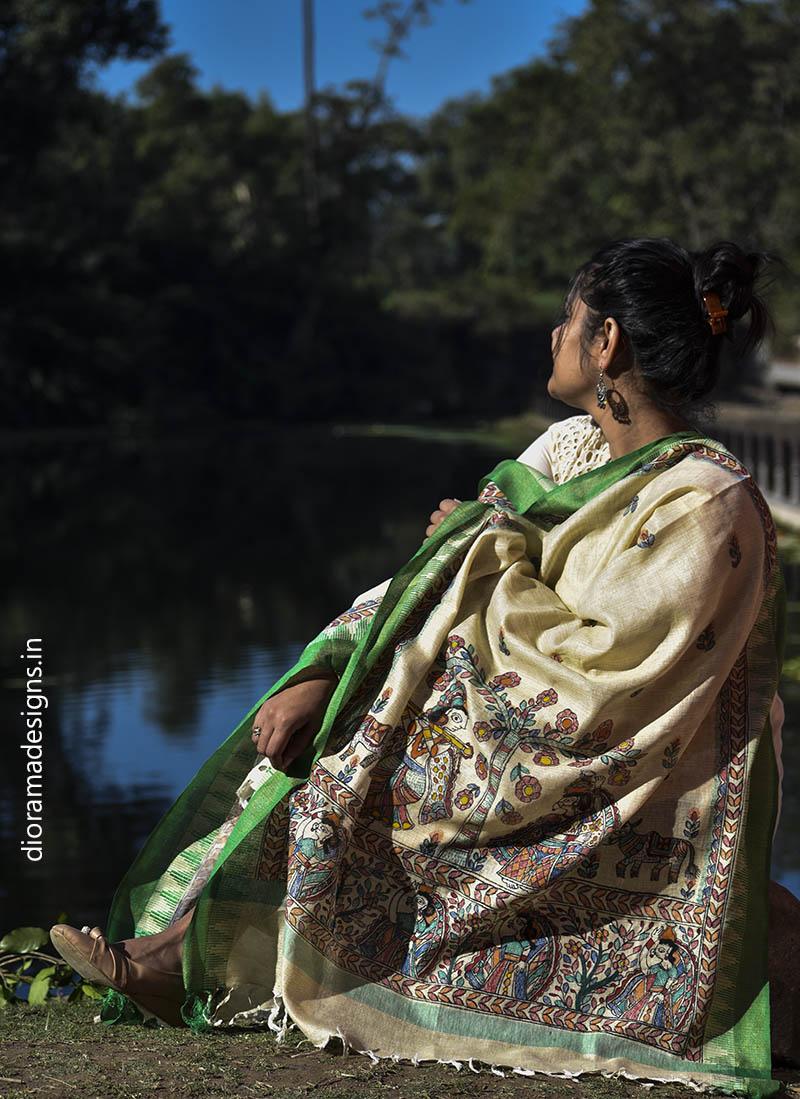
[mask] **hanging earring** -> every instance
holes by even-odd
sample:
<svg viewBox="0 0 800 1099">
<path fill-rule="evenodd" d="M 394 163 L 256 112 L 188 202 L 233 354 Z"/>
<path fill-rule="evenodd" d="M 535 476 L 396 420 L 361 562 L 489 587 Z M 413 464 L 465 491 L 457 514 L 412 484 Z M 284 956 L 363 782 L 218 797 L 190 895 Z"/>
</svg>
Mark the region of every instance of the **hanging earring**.
<svg viewBox="0 0 800 1099">
<path fill-rule="evenodd" d="M 597 402 L 600 408 L 605 408 L 608 389 L 604 380 L 604 371 L 601 369 L 596 386 L 596 390 Z"/>
<path fill-rule="evenodd" d="M 631 423 L 628 406 L 623 396 L 616 389 L 612 388 L 608 393 L 608 401 L 611 407 L 612 416 L 615 421 L 627 424 Z"/>
</svg>

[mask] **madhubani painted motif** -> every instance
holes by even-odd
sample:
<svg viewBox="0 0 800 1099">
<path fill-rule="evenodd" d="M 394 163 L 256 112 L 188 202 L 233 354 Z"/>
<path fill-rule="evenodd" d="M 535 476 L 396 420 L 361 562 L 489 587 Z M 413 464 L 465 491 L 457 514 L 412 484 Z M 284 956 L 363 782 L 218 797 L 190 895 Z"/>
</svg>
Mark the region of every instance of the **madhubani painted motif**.
<svg viewBox="0 0 800 1099">
<path fill-rule="evenodd" d="M 716 775 L 695 806 L 683 799 L 677 817 L 662 810 L 670 798 L 649 797 L 641 811 L 623 815 L 619 809 L 641 767 L 671 778 L 688 746 L 679 730 L 647 752 L 636 737 L 618 733 L 613 717 L 590 723 L 553 682 L 528 695 L 514 663 L 514 633 L 501 626 L 490 637 L 491 673 L 468 635 L 451 630 L 398 719 L 387 720 L 393 696 L 391 671 L 400 652 L 418 636 L 427 615 L 463 560 L 460 556 L 406 624 L 390 658 L 362 685 L 360 713 L 352 712 L 347 734 L 273 814 L 264 840 L 260 876 L 287 881 L 286 919 L 293 929 L 339 967 L 418 1002 L 451 1005 L 576 1032 L 602 1031 L 699 1062 L 743 809 L 747 759 L 747 655 L 743 647 L 712 708 Z M 489 481 L 481 497 L 497 506 L 485 525 L 520 530 L 506 497 Z M 703 654 L 715 649 L 719 622 L 708 621 L 691 644 Z M 722 549 L 733 570 L 740 566 L 745 551 L 734 529 Z M 629 544 L 649 553 L 658 542 L 658 529 L 644 525 Z M 768 568 L 775 527 L 752 491 L 763 527 Z M 652 463 L 653 469 L 669 469 L 688 453 L 680 444 Z M 746 478 L 738 462 L 688 450 Z M 640 505 L 640 493 L 627 497 L 624 513 L 630 516 Z M 331 625 L 361 617 L 356 607 Z M 561 768 L 558 782 L 546 781 L 553 768 Z"/>
<path fill-rule="evenodd" d="M 743 660 L 736 664 L 719 699 L 718 733 L 727 764 L 717 789 L 712 830 L 697 850 L 700 812 L 690 809 L 678 835 L 665 834 L 638 817 L 621 824 L 616 804 L 642 754 L 625 740 L 603 751 L 614 730 L 609 720 L 587 731 L 551 687 L 528 699 L 514 693 L 520 679 L 512 669 L 486 679 L 470 645 L 451 634 L 427 683 L 428 705 L 408 707 L 398 728 L 380 722 L 391 693 L 388 687 L 376 698 L 343 752 L 320 760 L 309 781 L 295 791 L 270 817 L 259 875 L 287 881 L 286 918 L 298 932 L 344 969 L 421 1001 L 457 1005 L 579 1031 L 602 1029 L 691 1059 L 699 1055 L 741 798 L 735 797 L 744 769 Z M 575 768 L 575 776 L 545 813 L 523 815 L 541 795 L 541 773 L 560 763 Z M 479 721 L 465 704 L 467 683 L 484 703 Z M 609 765 L 604 783 L 586 765 L 599 753 Z M 678 738 L 666 750 L 662 766 L 671 770 L 681 753 Z"/>
</svg>

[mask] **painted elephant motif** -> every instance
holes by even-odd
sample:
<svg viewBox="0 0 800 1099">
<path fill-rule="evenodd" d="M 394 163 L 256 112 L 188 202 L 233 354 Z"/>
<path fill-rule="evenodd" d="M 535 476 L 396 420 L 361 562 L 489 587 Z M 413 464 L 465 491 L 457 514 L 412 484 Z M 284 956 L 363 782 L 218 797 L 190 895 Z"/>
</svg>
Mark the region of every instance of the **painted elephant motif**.
<svg viewBox="0 0 800 1099">
<path fill-rule="evenodd" d="M 665 836 L 654 830 L 642 833 L 635 832 L 634 827 L 640 820 L 622 824 L 616 832 L 615 843 L 620 849 L 622 857 L 616 864 L 617 876 L 623 878 L 628 874 L 631 878 L 638 877 L 642 864 L 651 865 L 651 880 L 658 880 L 663 870 L 668 869 L 668 881 L 673 884 L 677 883 L 683 869 L 688 879 L 697 876 L 698 869 L 695 863 L 695 849 L 689 841 L 679 837 Z"/>
</svg>

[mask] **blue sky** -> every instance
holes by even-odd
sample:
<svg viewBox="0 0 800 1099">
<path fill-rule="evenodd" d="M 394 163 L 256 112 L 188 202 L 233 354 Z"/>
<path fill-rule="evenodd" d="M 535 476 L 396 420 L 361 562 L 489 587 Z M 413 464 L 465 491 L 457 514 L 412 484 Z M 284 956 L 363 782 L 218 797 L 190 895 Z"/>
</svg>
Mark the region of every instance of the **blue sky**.
<svg viewBox="0 0 800 1099">
<path fill-rule="evenodd" d="M 434 4 L 432 25 L 416 27 L 402 46 L 409 58 L 394 58 L 390 64 L 387 88 L 400 112 L 412 115 L 425 115 L 447 99 L 471 91 L 487 92 L 493 76 L 541 54 L 561 18 L 583 11 L 587 0 L 472 0 L 464 5 L 455 0 Z M 200 73 L 201 87 L 219 84 L 230 89 L 240 89 L 254 97 L 265 90 L 279 109 L 295 109 L 302 101 L 301 0 L 162 0 L 162 15 L 172 29 L 171 51 L 189 52 Z M 315 0 L 317 86 L 342 85 L 348 79 L 373 77 L 378 65 L 378 52 L 370 47 L 370 38 L 383 37 L 384 23 L 363 18 L 362 12 L 375 0 Z M 128 92 L 148 65 L 118 62 L 99 72 L 97 85 L 113 93 Z"/>
</svg>

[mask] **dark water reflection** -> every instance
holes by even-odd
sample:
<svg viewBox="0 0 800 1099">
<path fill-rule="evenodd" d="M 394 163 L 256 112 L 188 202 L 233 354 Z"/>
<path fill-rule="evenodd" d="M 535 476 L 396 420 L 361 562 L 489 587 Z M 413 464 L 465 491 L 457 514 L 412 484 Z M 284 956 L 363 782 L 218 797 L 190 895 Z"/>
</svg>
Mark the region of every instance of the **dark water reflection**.
<svg viewBox="0 0 800 1099">
<path fill-rule="evenodd" d="M 200 766 L 265 691 L 296 659 L 306 642 L 361 591 L 393 573 L 420 545 L 428 514 L 442 495 L 473 496 L 477 480 L 505 453 L 485 447 L 395 439 L 336 437 L 322 430 L 286 433 L 251 429 L 156 444 L 54 443 L 5 452 L 0 541 L 3 587 L 0 627 L 4 735 L 0 740 L 0 931 L 22 924 L 50 925 L 63 910 L 71 923 L 103 923 L 114 888 L 154 825 Z M 43 637 L 47 697 L 45 859 L 32 865 L 17 851 L 24 818 L 24 757 L 21 750 L 23 686 L 18 655 L 27 637 Z M 793 779 L 800 767 L 792 726 L 800 707 L 800 687 L 782 684 L 786 712 L 784 812 L 774 855 L 774 875 L 800 893 L 800 858 L 791 841 L 800 820 L 800 802 Z M 790 598 L 800 600 L 794 569 L 786 569 Z M 797 651 L 799 629 L 790 625 L 789 655 Z"/>
</svg>

